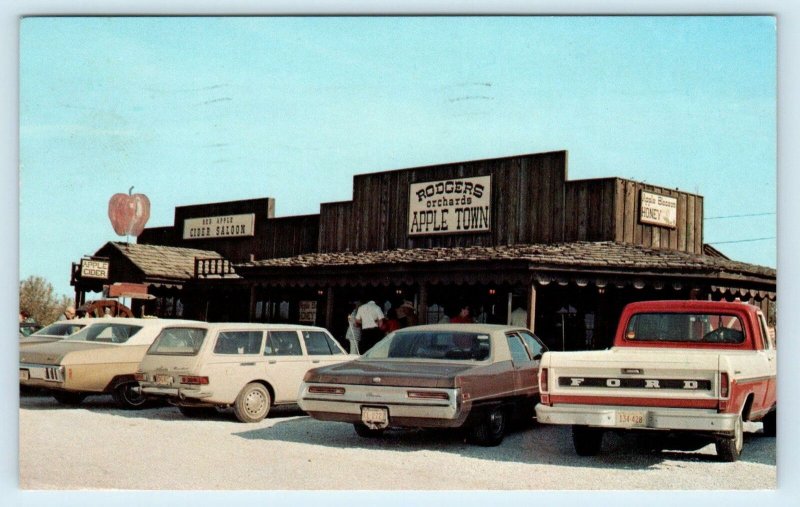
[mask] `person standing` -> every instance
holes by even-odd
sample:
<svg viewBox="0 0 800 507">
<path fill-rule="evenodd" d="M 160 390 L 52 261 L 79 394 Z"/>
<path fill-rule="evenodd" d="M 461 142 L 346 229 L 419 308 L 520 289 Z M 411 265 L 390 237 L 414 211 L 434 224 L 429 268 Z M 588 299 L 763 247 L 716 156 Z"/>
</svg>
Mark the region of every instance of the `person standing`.
<svg viewBox="0 0 800 507">
<path fill-rule="evenodd" d="M 383 310 L 372 300 L 371 300 L 358 307 L 355 318 L 357 324 L 361 329 L 361 337 L 360 348 L 362 352 L 366 352 L 380 340 L 383 336 L 380 326 L 381 322 L 384 318 Z"/>
<path fill-rule="evenodd" d="M 74 307 L 70 305 L 66 307 L 64 311 L 58 318 L 58 320 L 72 320 L 76 315 L 76 311 Z"/>
<path fill-rule="evenodd" d="M 359 355 L 359 344 L 361 337 L 361 330 L 356 321 L 356 314 L 359 306 L 359 302 L 355 301 L 351 312 L 348 315 L 348 328 L 346 334 L 346 338 L 349 342 L 350 346 L 349 350 L 350 354 Z"/>
</svg>

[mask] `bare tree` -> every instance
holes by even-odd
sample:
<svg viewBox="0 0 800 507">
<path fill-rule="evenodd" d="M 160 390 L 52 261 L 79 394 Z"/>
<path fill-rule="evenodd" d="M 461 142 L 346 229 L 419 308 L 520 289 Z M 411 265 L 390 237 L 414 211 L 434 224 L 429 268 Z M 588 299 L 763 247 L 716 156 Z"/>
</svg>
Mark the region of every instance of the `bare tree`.
<svg viewBox="0 0 800 507">
<path fill-rule="evenodd" d="M 56 296 L 52 284 L 48 282 L 45 278 L 37 276 L 31 276 L 26 279 L 21 281 L 19 287 L 19 298 L 20 312 L 25 311 L 36 321 L 45 325 L 57 319 L 67 306 L 72 305 L 72 299 L 63 295 Z"/>
</svg>

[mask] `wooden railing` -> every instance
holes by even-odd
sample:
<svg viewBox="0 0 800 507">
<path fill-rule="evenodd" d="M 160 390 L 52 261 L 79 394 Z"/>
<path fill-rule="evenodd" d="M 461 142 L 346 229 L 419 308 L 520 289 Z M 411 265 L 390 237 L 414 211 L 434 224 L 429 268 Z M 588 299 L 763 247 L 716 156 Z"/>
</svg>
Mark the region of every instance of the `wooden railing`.
<svg viewBox="0 0 800 507">
<path fill-rule="evenodd" d="M 238 276 L 229 260 L 220 258 L 194 258 L 194 277 L 197 278 L 219 277 L 221 278 Z"/>
</svg>

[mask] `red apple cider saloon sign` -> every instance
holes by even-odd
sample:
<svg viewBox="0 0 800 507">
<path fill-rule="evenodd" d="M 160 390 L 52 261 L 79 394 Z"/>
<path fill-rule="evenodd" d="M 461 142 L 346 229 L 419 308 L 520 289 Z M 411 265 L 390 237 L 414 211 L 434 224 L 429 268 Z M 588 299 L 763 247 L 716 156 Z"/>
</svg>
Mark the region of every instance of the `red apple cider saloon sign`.
<svg viewBox="0 0 800 507">
<path fill-rule="evenodd" d="M 408 232 L 410 236 L 421 235 L 485 232 L 490 230 L 491 218 L 491 176 L 479 176 L 481 177 L 461 178 L 411 184 L 409 188 L 409 199 Z"/>
<path fill-rule="evenodd" d="M 252 236 L 254 235 L 254 228 L 255 214 L 242 214 L 238 215 L 214 216 L 188 219 L 184 220 L 183 239 L 201 239 Z"/>
</svg>

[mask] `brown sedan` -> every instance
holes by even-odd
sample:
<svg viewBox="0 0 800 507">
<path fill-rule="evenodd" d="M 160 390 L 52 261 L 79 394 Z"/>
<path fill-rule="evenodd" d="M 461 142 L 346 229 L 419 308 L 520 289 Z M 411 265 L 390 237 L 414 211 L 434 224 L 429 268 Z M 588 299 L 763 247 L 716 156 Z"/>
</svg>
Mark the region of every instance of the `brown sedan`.
<svg viewBox="0 0 800 507">
<path fill-rule="evenodd" d="M 364 355 L 351 362 L 309 370 L 299 392 L 299 406 L 315 419 L 352 423 L 360 436 L 378 436 L 388 427 L 466 428 L 469 440 L 480 445 L 497 445 L 502 441 L 509 418 L 517 416 L 531 417 L 539 396 L 537 377 L 540 359 L 546 348 L 532 332 L 526 329 L 499 325 L 467 324 L 440 324 L 405 328 L 390 334 Z"/>
</svg>

